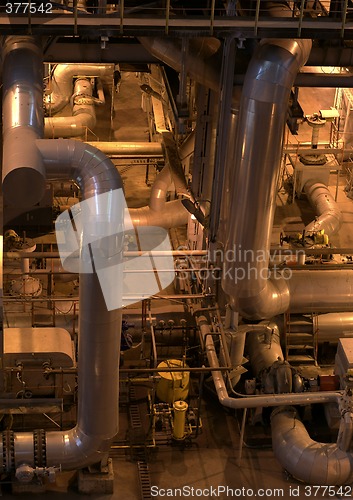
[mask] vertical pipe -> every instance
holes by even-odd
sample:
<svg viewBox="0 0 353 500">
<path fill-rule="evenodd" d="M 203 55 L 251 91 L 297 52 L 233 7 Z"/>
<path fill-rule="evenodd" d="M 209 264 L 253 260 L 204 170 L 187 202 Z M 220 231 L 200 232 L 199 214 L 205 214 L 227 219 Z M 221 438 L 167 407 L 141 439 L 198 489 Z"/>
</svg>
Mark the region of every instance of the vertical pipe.
<svg viewBox="0 0 353 500">
<path fill-rule="evenodd" d="M 9 204 L 27 208 L 33 206 L 41 200 L 45 190 L 45 172 L 43 162 L 38 150 L 35 146 L 35 140 L 43 136 L 44 122 L 42 101 L 43 97 L 42 50 L 36 39 L 28 36 L 10 36 L 5 38 L 2 49 L 3 71 L 3 184 L 4 200 Z"/>
</svg>

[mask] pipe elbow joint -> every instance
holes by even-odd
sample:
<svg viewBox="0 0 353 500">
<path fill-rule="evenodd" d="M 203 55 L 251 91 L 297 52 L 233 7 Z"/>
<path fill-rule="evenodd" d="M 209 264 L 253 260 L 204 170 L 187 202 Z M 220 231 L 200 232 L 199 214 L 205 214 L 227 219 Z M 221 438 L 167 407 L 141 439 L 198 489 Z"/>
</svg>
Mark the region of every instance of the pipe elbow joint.
<svg viewBox="0 0 353 500">
<path fill-rule="evenodd" d="M 239 313 L 245 318 L 251 320 L 259 320 L 268 319 L 283 313 L 289 308 L 290 300 L 289 288 L 286 281 L 283 276 L 279 275 L 267 280 L 264 288 L 257 295 L 250 297 L 240 297 L 238 303 Z"/>
</svg>

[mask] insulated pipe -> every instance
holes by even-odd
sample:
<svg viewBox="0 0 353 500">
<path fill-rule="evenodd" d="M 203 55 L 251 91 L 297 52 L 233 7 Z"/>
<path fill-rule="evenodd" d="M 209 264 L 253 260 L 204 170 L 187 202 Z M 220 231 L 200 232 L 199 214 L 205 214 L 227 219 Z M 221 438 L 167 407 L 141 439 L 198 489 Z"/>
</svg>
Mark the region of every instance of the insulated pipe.
<svg viewBox="0 0 353 500">
<path fill-rule="evenodd" d="M 339 338 L 344 337 L 353 337 L 353 312 L 340 312 L 336 313 L 321 314 L 317 316 L 317 326 L 318 342 L 336 342 L 337 344 Z"/>
<path fill-rule="evenodd" d="M 197 39 L 193 39 L 189 40 L 189 46 L 185 56 L 185 69 L 192 79 L 212 90 L 219 91 L 219 80 L 221 64 L 221 59 L 218 53 L 220 46 L 220 41 L 215 38 L 203 38 L 201 42 Z M 182 43 L 181 40 L 156 37 L 139 37 L 140 43 L 155 57 L 171 67 L 176 71 L 181 72 L 183 68 Z"/>
<path fill-rule="evenodd" d="M 274 411 L 271 417 L 272 439 L 273 450 L 276 457 L 284 468 L 292 475 L 296 478 L 307 483 L 317 485 L 337 485 L 350 484 L 353 479 L 353 456 L 350 452 L 341 450 L 336 443 L 320 443 L 311 439 L 304 425 L 299 419 L 295 408 L 281 408 Z"/>
<path fill-rule="evenodd" d="M 338 232 L 342 223 L 342 213 L 338 205 L 327 186 L 320 182 L 313 180 L 308 180 L 304 186 L 304 191 L 317 216 L 314 220 L 305 227 L 305 233 L 315 233 L 323 230 L 330 237 Z"/>
<path fill-rule="evenodd" d="M 2 175 L 4 196 L 6 203 L 19 207 L 30 208 L 40 201 L 44 194 L 45 188 L 45 172 L 42 159 L 34 143 L 37 138 L 43 137 L 43 132 L 42 81 L 42 50 L 39 44 L 33 37 L 25 36 L 10 36 L 5 38 L 2 49 L 3 73 L 3 169 Z"/>
<path fill-rule="evenodd" d="M 264 324 L 259 323 L 259 327 L 258 332 L 248 336 L 247 343 L 247 348 L 252 369 L 255 375 L 258 376 L 260 372 L 269 368 L 278 360 L 284 361 L 284 357 L 280 342 L 280 333 L 277 325 L 272 322 L 263 322 Z"/>
<path fill-rule="evenodd" d="M 61 466 L 64 470 L 78 469 L 107 459 L 111 441 L 118 431 L 118 379 L 121 321 L 121 310 L 107 311 L 100 285 L 96 273 L 88 274 L 82 273 L 80 277 L 79 355 L 78 374 L 79 397 L 77 423 L 72 430 L 46 433 L 46 454 L 47 466 Z M 106 206 L 101 204 L 102 198 L 98 196 L 122 188 L 122 181 L 113 163 L 98 150 L 79 141 L 60 140 L 37 140 L 36 144 L 41 154 L 49 177 L 56 177 L 59 172 L 72 179 L 80 186 L 84 199 L 95 198 L 96 217 L 122 217 L 122 214 L 112 214 L 108 199 Z M 27 434 L 18 433 L 22 436 Z"/>
<path fill-rule="evenodd" d="M 135 226 L 157 226 L 165 228 L 179 227 L 179 226 L 187 224 L 189 215 L 189 213 L 182 204 L 180 200 L 173 200 L 165 204 L 163 210 L 159 211 L 152 210 L 149 206 L 138 208 L 132 208 L 128 210 L 131 218 L 132 224 Z"/>
<path fill-rule="evenodd" d="M 291 271 L 291 276 L 288 281 L 288 285 L 290 293 L 290 301 L 289 310 L 293 313 L 310 313 L 314 312 L 319 313 L 329 312 L 352 311 L 353 307 L 353 270 L 350 269 L 337 271 L 328 269 L 324 271 L 320 270 L 316 271 L 311 270 L 309 271 Z"/>
<path fill-rule="evenodd" d="M 235 254 L 242 256 L 234 261 L 225 263 L 225 271 L 222 283 L 223 289 L 231 298 L 232 308 L 248 319 L 261 319 L 273 317 L 287 310 L 289 305 L 289 291 L 286 281 L 282 279 L 268 279 L 268 261 L 262 257 L 269 251 L 274 214 L 277 185 L 282 148 L 284 128 L 290 91 L 299 69 L 305 64 L 311 50 L 311 40 L 264 40 L 259 45 L 249 65 L 242 93 L 236 139 L 235 172 L 233 183 L 230 187 L 232 193 L 229 210 L 230 214 L 237 214 L 234 224 L 230 225 L 226 242 L 226 252 L 236 250 Z M 243 272 L 239 280 L 239 270 Z"/>
<path fill-rule="evenodd" d="M 88 77 L 100 77 L 112 75 L 114 71 L 114 65 L 110 64 L 59 64 L 54 69 L 51 81 L 51 87 L 50 102 L 46 105 L 47 109 L 50 114 L 55 114 L 65 107 L 68 104 L 73 93 L 73 79 L 75 76 Z"/>
<path fill-rule="evenodd" d="M 46 138 L 53 138 L 62 137 L 60 138 L 83 136 L 87 131 L 87 129 L 91 130 L 95 127 L 96 121 L 95 107 L 92 95 L 93 92 L 91 83 L 86 79 L 77 79 L 74 88 L 74 103 L 71 117 L 64 116 L 46 117 L 44 133 Z"/>
<path fill-rule="evenodd" d="M 150 195 L 149 206 L 151 210 L 160 211 L 165 208 L 168 189 L 173 183 L 171 171 L 167 164 L 157 175 L 152 187 Z"/>
<path fill-rule="evenodd" d="M 246 408 L 269 407 L 283 405 L 302 405 L 319 403 L 338 402 L 341 396 L 341 391 L 313 393 L 295 393 L 268 395 L 252 396 L 241 397 L 237 398 L 229 397 L 221 371 L 213 370 L 212 376 L 219 401 L 223 406 L 234 409 Z M 205 348 L 208 361 L 211 368 L 219 368 L 219 363 L 208 320 L 205 316 L 199 315 L 195 315 L 196 321 L 205 344 Z"/>
<path fill-rule="evenodd" d="M 173 179 L 170 164 L 167 164 L 157 176 L 151 190 L 149 205 L 139 208 L 132 208 L 128 210 L 133 226 L 157 226 L 167 228 L 176 227 L 187 224 L 189 216 L 189 212 L 185 208 L 180 200 L 166 202 L 167 193 L 169 186 L 173 183 Z"/>
<path fill-rule="evenodd" d="M 162 144 L 158 142 L 113 142 L 95 141 L 93 142 L 87 142 L 87 144 L 95 147 L 104 153 L 108 155 L 115 156 L 158 156 L 163 157 L 163 151 Z"/>
</svg>

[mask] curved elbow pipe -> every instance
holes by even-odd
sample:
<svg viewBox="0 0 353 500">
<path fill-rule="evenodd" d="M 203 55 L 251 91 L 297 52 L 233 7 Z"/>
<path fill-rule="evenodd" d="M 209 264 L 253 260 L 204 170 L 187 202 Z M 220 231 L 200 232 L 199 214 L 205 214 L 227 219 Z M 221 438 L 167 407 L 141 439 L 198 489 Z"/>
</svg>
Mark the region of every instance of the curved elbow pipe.
<svg viewBox="0 0 353 500">
<path fill-rule="evenodd" d="M 350 483 L 353 478 L 353 456 L 351 452 L 341 450 L 336 443 L 325 444 L 317 442 L 311 439 L 303 423 L 299 420 L 295 408 L 282 408 L 274 411 L 271 418 L 272 438 L 273 451 L 276 457 L 284 468 L 292 475 L 296 478 L 307 483 L 317 485 L 342 485 Z"/>
<path fill-rule="evenodd" d="M 289 303 L 288 285 L 280 279 L 268 279 L 268 261 L 271 232 L 273 223 L 277 185 L 282 148 L 283 133 L 287 112 L 287 106 L 291 88 L 300 67 L 305 64 L 311 50 L 311 40 L 264 40 L 260 44 L 251 61 L 246 76 L 242 93 L 236 138 L 235 154 L 236 162 L 234 166 L 235 171 L 230 188 L 232 194 L 229 213 L 237 214 L 234 224 L 230 225 L 226 243 L 226 252 L 235 252 L 236 257 L 233 261 L 225 262 L 225 273 L 222 285 L 225 292 L 232 298 L 234 303 L 232 307 L 248 319 L 265 319 L 280 314 L 287 310 Z M 239 280 L 239 269 L 243 274 Z"/>
<path fill-rule="evenodd" d="M 308 224 L 305 228 L 305 233 L 315 233 L 323 230 L 330 237 L 339 231 L 342 224 L 342 213 L 338 205 L 327 186 L 320 182 L 313 180 L 308 180 L 304 186 L 304 191 L 317 216 L 315 220 Z"/>
<path fill-rule="evenodd" d="M 97 274 L 80 274 L 80 302 L 79 345 L 80 361 L 78 366 L 79 403 L 76 427 L 68 431 L 46 433 L 46 458 L 48 466 L 61 465 L 62 469 L 70 470 L 90 465 L 106 459 L 111 442 L 118 430 L 118 381 L 121 317 L 121 310 L 107 311 Z M 100 151 L 93 147 L 79 141 L 59 139 L 60 140 L 37 140 L 36 144 L 42 156 L 49 177 L 56 177 L 60 175 L 73 179 L 80 186 L 84 200 L 122 188 L 122 181 L 113 163 Z M 110 213 L 111 207 L 107 201 L 106 207 L 97 198 L 96 208 L 98 217 L 105 213 L 109 217 L 115 215 Z M 118 214 L 121 219 L 124 214 Z"/>
<path fill-rule="evenodd" d="M 86 133 L 88 129 L 92 130 L 95 126 L 96 120 L 94 109 L 86 109 L 73 116 L 47 117 L 45 119 L 45 125 L 44 134 L 45 138 L 59 138 L 77 137 L 82 136 Z"/>
<path fill-rule="evenodd" d="M 114 65 L 94 64 L 60 64 L 55 67 L 51 81 L 51 87 L 50 102 L 45 106 L 50 114 L 56 114 L 68 104 L 73 93 L 73 79 L 75 76 L 88 77 L 100 77 L 112 75 L 114 70 Z"/>
<path fill-rule="evenodd" d="M 45 118 L 45 128 L 44 130 L 46 138 L 54 138 L 61 137 L 61 138 L 82 136 L 87 133 L 87 129 L 91 130 L 95 127 L 96 121 L 95 107 L 93 97 L 92 98 L 93 91 L 91 83 L 86 79 L 81 78 L 76 80 L 74 88 L 74 103 L 71 117 L 62 116 L 48 117 Z"/>
</svg>

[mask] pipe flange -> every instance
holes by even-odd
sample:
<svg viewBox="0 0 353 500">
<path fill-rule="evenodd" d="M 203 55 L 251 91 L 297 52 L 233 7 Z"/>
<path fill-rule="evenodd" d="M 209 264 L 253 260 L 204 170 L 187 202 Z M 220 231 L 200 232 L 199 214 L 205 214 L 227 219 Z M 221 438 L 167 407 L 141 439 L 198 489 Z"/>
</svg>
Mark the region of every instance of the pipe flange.
<svg viewBox="0 0 353 500">
<path fill-rule="evenodd" d="M 3 449 L 3 472 L 10 473 L 15 470 L 14 447 L 14 432 L 10 430 L 2 431 Z"/>
<path fill-rule="evenodd" d="M 34 462 L 36 467 L 41 467 L 46 468 L 46 435 L 45 430 L 41 429 L 33 430 L 34 444 Z"/>
</svg>

